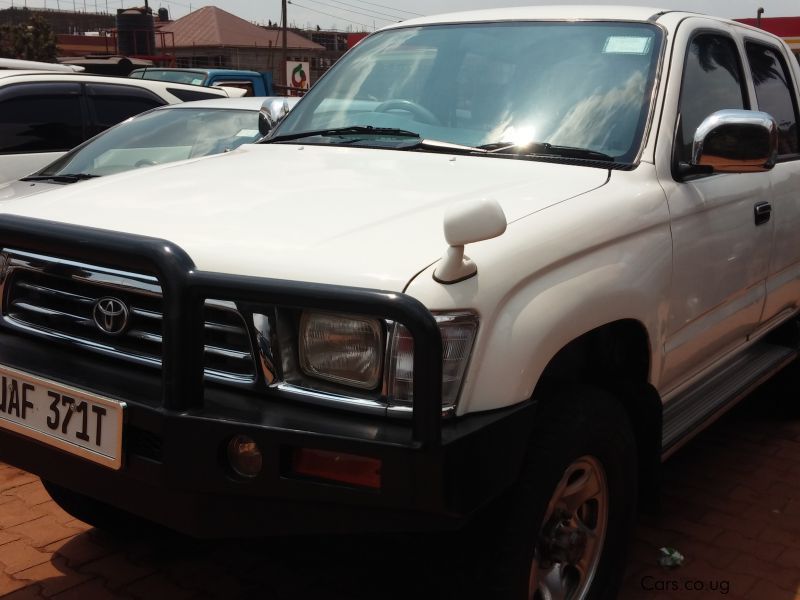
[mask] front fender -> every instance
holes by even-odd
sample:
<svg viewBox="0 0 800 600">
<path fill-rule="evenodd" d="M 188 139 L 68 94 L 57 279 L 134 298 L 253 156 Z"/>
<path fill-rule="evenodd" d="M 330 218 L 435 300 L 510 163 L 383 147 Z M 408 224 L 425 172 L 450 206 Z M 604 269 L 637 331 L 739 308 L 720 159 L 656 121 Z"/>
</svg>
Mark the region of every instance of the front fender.
<svg viewBox="0 0 800 600">
<path fill-rule="evenodd" d="M 662 360 L 662 344 L 672 267 L 672 245 L 665 197 L 650 168 L 642 166 L 635 171 L 614 175 L 617 181 L 593 192 L 556 205 L 510 224 L 503 237 L 468 246 L 466 251 L 479 267 L 477 276 L 457 284 L 443 285 L 433 281 L 434 264 L 411 281 L 406 291 L 434 310 L 472 309 L 478 312 L 480 319 L 479 331 L 458 407 L 458 414 L 494 409 L 514 404 L 529 398 L 548 363 L 569 342 L 594 329 L 617 320 L 632 319 L 642 323 L 648 334 L 651 355 L 650 382 L 657 386 Z"/>
</svg>

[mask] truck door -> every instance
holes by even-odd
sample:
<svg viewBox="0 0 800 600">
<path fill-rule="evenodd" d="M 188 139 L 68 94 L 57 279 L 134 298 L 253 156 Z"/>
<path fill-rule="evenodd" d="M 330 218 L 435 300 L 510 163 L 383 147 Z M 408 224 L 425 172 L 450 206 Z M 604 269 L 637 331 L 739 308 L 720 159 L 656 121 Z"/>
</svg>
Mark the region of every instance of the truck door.
<svg viewBox="0 0 800 600">
<path fill-rule="evenodd" d="M 706 117 L 720 109 L 751 109 L 740 47 L 732 31 L 713 21 L 691 17 L 679 28 L 671 67 L 662 130 L 667 127 L 674 132 L 674 143 L 660 149 L 659 177 L 668 199 L 673 240 L 673 273 L 664 341 L 664 362 L 659 389 L 668 392 L 745 342 L 759 324 L 765 300 L 765 285 L 775 220 L 760 221 L 754 217 L 754 206 L 769 201 L 770 173 L 696 175 L 682 179 L 676 172 L 680 161 L 688 162 L 695 130 Z"/>
<path fill-rule="evenodd" d="M 766 284 L 767 299 L 762 320 L 767 328 L 777 321 L 786 318 L 797 310 L 800 297 L 800 245 L 797 240 L 800 229 L 800 146 L 798 138 L 797 66 L 792 55 L 784 50 L 769 38 L 758 39 L 758 34 L 752 33 L 745 40 L 745 50 L 749 71 L 753 80 L 757 108 L 772 115 L 777 121 L 779 128 L 779 161 L 770 173 L 772 188 L 770 202 L 775 231 Z"/>
</svg>

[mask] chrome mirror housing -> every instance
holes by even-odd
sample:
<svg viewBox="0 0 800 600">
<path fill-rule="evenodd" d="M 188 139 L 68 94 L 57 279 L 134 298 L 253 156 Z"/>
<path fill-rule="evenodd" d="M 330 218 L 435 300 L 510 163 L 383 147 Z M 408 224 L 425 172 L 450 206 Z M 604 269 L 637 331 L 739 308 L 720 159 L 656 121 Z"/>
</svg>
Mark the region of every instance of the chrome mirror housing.
<svg viewBox="0 0 800 600">
<path fill-rule="evenodd" d="M 262 135 L 267 135 L 283 120 L 290 110 L 290 98 L 267 98 L 264 102 L 259 111 L 259 130 Z M 296 101 L 295 99 L 292 106 Z"/>
<path fill-rule="evenodd" d="M 698 127 L 693 140 L 690 168 L 695 169 L 699 172 L 722 173 L 737 173 L 760 172 L 769 170 L 776 164 L 778 149 L 778 127 L 774 118 L 766 112 L 744 110 L 721 110 L 710 115 Z"/>
</svg>

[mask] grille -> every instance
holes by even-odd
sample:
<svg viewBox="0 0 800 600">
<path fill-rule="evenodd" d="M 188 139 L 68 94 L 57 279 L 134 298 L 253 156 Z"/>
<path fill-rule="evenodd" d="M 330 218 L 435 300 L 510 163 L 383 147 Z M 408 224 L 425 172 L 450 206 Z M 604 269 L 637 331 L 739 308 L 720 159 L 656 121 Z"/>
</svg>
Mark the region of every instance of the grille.
<svg viewBox="0 0 800 600">
<path fill-rule="evenodd" d="M 62 263 L 43 263 L 40 256 L 26 255 L 24 261 L 10 260 L 11 268 L 5 286 L 3 319 L 7 324 L 34 333 L 71 342 L 91 350 L 141 364 L 160 366 L 162 353 L 162 299 L 157 281 L 151 277 L 100 269 L 93 271 Z M 207 377 L 231 381 L 254 381 L 255 369 L 248 332 L 244 321 L 233 303 L 208 300 L 204 308 L 205 330 L 205 371 Z M 95 320 L 95 307 L 98 301 L 108 297 L 122 301 L 128 308 L 128 326 L 119 334 L 113 335 L 101 330 Z"/>
</svg>

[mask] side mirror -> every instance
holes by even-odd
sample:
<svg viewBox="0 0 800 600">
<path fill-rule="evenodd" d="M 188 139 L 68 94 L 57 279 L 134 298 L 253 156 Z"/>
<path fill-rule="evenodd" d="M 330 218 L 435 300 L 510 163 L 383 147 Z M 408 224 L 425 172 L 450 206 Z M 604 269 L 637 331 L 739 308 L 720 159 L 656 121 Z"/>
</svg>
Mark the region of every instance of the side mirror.
<svg viewBox="0 0 800 600">
<path fill-rule="evenodd" d="M 774 118 L 765 112 L 742 110 L 722 110 L 714 113 L 705 119 L 698 128 L 693 139 L 691 164 L 682 166 L 682 174 L 717 173 L 738 173 L 761 172 L 769 170 L 776 164 L 778 149 L 778 127 Z"/>
<path fill-rule="evenodd" d="M 279 98 L 270 98 L 265 100 L 259 111 L 259 131 L 262 136 L 269 134 L 285 117 L 291 108 L 287 99 Z"/>
<path fill-rule="evenodd" d="M 477 274 L 477 267 L 473 261 L 464 255 L 464 245 L 497 237 L 505 232 L 507 225 L 506 217 L 499 203 L 492 199 L 480 199 L 456 204 L 447 208 L 444 215 L 443 230 L 448 247 L 440 263 L 434 271 L 434 278 L 437 282 L 445 284 L 456 283 Z"/>
</svg>

